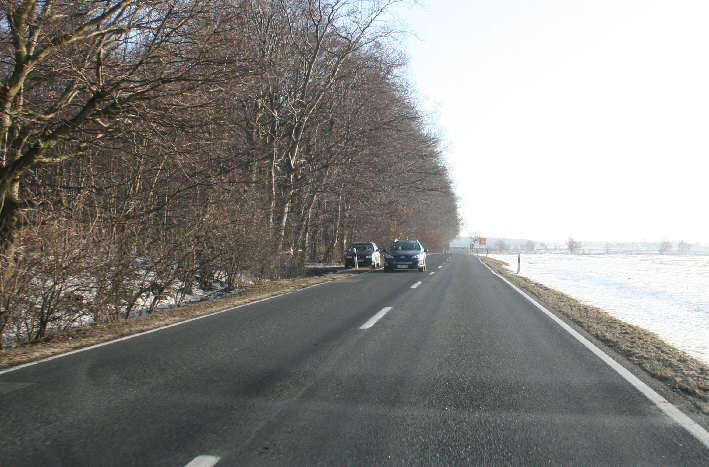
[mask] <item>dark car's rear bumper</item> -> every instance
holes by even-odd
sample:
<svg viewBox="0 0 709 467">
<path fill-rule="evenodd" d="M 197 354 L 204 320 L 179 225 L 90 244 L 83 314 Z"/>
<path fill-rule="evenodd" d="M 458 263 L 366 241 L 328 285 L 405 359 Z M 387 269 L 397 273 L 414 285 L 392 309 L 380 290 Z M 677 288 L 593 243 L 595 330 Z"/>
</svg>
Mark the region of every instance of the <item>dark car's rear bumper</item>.
<svg viewBox="0 0 709 467">
<path fill-rule="evenodd" d="M 407 260 L 387 259 L 386 262 L 386 268 L 393 270 L 399 270 L 418 269 L 420 265 L 420 260 L 416 259 L 411 260 Z"/>
</svg>

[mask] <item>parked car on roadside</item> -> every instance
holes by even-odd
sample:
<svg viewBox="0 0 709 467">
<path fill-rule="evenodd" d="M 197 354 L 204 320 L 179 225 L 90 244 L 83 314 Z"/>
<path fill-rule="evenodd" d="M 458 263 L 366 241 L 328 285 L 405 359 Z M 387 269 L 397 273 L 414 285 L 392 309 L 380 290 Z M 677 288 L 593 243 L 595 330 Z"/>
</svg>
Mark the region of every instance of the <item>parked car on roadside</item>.
<svg viewBox="0 0 709 467">
<path fill-rule="evenodd" d="M 344 263 L 346 268 L 355 267 L 355 253 L 357 257 L 357 267 L 365 267 L 380 268 L 382 264 L 381 252 L 374 242 L 361 242 L 359 243 L 353 243 L 346 251 L 344 257 Z"/>
<path fill-rule="evenodd" d="M 426 250 L 418 240 L 395 240 L 391 245 L 384 253 L 385 264 L 384 267 L 387 271 L 399 270 L 418 269 L 419 273 L 426 270 Z"/>
</svg>

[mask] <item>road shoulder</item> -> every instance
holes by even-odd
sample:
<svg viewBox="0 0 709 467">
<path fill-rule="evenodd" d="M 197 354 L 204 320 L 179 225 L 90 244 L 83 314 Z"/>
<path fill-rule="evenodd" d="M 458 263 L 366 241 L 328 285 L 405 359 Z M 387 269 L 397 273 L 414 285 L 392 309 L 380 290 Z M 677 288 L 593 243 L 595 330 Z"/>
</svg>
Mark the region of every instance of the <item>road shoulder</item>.
<svg viewBox="0 0 709 467">
<path fill-rule="evenodd" d="M 526 278 L 512 273 L 504 262 L 486 257 L 479 257 L 481 261 L 503 277 L 522 290 L 611 356 L 615 360 L 694 419 L 698 423 L 705 428 L 709 428 L 709 366 L 666 343 L 653 333 L 620 320 L 597 308 L 582 303 L 567 295 Z"/>
</svg>

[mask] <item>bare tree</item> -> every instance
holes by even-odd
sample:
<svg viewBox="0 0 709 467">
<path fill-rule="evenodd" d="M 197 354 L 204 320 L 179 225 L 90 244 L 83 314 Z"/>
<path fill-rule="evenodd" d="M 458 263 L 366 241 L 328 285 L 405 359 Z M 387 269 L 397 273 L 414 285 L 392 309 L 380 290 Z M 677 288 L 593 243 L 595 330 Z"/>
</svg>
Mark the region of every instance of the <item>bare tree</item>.
<svg viewBox="0 0 709 467">
<path fill-rule="evenodd" d="M 70 1 L 10 0 L 0 5 L 0 48 L 3 57 L 0 68 L 0 253 L 3 259 L 0 269 L 8 273 L 14 263 L 14 246 L 22 221 L 22 211 L 31 205 L 32 200 L 22 199 L 20 185 L 22 177 L 35 167 L 52 165 L 84 155 L 118 127 L 139 118 L 143 104 L 172 92 L 184 93 L 185 87 L 177 88 L 176 83 L 190 84 L 197 79 L 200 66 L 211 61 L 205 53 L 212 31 L 193 27 L 201 18 L 212 15 L 213 1 L 154 0 L 113 0 L 76 2 Z M 0 311 L 0 330 L 5 322 L 7 309 Z"/>
<path fill-rule="evenodd" d="M 680 241 L 678 244 L 678 252 L 681 254 L 687 254 L 691 249 L 691 244 L 688 244 L 690 243 L 684 241 Z"/>
<path fill-rule="evenodd" d="M 581 242 L 579 242 L 573 239 L 573 237 L 569 237 L 566 243 L 566 246 L 570 254 L 575 254 L 580 250 L 582 245 Z"/>
<path fill-rule="evenodd" d="M 318 113 L 331 90 L 338 80 L 343 66 L 354 53 L 371 45 L 390 31 L 378 29 L 378 18 L 395 0 L 360 2 L 345 0 L 335 0 L 312 2 L 292 2 L 278 0 L 265 3 L 262 10 L 255 12 L 254 29 L 260 39 L 264 58 L 279 69 L 265 84 L 251 114 L 256 120 L 251 125 L 254 135 L 261 135 L 263 141 L 258 143 L 271 154 L 268 167 L 270 191 L 269 224 L 269 235 L 279 251 L 284 250 L 289 217 L 297 208 L 293 205 L 300 189 L 301 170 L 306 167 L 303 150 L 311 128 L 317 125 Z M 273 30 L 276 26 L 284 23 L 290 27 Z M 301 8 L 292 8 L 291 2 Z"/>
</svg>

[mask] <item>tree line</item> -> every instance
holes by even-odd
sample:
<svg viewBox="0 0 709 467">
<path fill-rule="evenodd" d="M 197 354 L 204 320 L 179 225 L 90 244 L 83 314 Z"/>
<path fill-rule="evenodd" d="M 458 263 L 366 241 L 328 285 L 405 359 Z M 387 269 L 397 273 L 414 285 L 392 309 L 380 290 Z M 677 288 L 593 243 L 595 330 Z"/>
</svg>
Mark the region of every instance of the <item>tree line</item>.
<svg viewBox="0 0 709 467">
<path fill-rule="evenodd" d="M 405 59 L 391 38 L 395 32 L 382 17 L 396 0 L 118 0 L 52 1 L 10 0 L 1 3 L 0 34 L 0 331 L 19 342 L 43 339 L 50 330 L 128 318 L 141 303 L 151 312 L 170 293 L 178 301 L 196 286 L 209 290 L 216 279 L 236 288 L 248 277 L 268 279 L 298 275 L 308 261 L 338 261 L 350 241 L 388 242 L 395 237 L 419 238 L 427 248 L 441 248 L 458 233 L 456 200 L 442 159 L 440 141 L 417 106 L 402 72 Z"/>
</svg>

